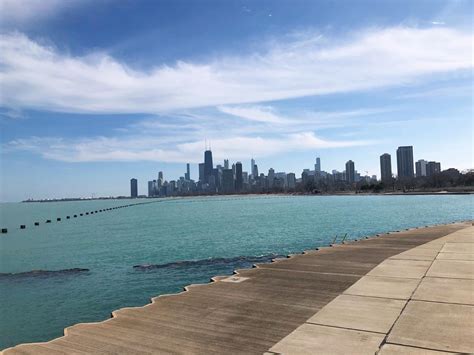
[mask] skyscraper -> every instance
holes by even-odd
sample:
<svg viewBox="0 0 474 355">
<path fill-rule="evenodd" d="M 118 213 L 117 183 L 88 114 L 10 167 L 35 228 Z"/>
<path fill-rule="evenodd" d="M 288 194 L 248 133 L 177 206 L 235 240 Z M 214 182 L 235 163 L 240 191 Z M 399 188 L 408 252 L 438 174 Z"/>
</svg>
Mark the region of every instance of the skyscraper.
<svg viewBox="0 0 474 355">
<path fill-rule="evenodd" d="M 204 153 L 204 182 L 207 183 L 209 182 L 209 178 L 212 174 L 213 167 L 212 152 L 211 150 L 206 150 Z"/>
<path fill-rule="evenodd" d="M 441 172 L 441 166 L 439 162 L 431 161 L 427 163 L 426 168 L 426 176 L 432 176 L 436 174 Z"/>
<path fill-rule="evenodd" d="M 258 169 L 258 165 L 256 164 L 255 163 L 253 167 L 253 171 L 252 175 L 254 175 L 254 179 L 257 179 L 259 175 Z"/>
<path fill-rule="evenodd" d="M 189 181 L 190 179 L 190 164 L 188 163 L 187 162 L 186 167 L 185 180 Z"/>
<path fill-rule="evenodd" d="M 154 185 L 153 181 L 148 181 L 148 197 L 153 197 L 154 195 Z"/>
<path fill-rule="evenodd" d="M 237 162 L 235 165 L 235 190 L 238 192 L 242 191 L 243 187 L 243 175 L 242 164 L 241 162 Z"/>
<path fill-rule="evenodd" d="M 422 159 L 420 159 L 415 163 L 416 177 L 428 176 L 427 175 L 427 166 L 428 162 Z"/>
<path fill-rule="evenodd" d="M 229 169 L 229 160 L 228 159 L 224 159 L 224 169 Z"/>
<path fill-rule="evenodd" d="M 268 187 L 271 188 L 273 187 L 275 178 L 275 172 L 273 168 L 270 168 L 268 172 Z"/>
<path fill-rule="evenodd" d="M 391 182 L 392 178 L 392 173 L 391 158 L 390 154 L 386 153 L 385 153 L 380 156 L 380 162 L 381 180 L 382 182 L 387 183 Z"/>
<path fill-rule="evenodd" d="M 131 194 L 131 198 L 137 198 L 138 196 L 138 192 L 137 179 L 133 178 L 130 180 Z"/>
<path fill-rule="evenodd" d="M 350 160 L 346 162 L 346 181 L 350 183 L 354 183 L 355 181 L 355 165 L 353 161 L 351 160 Z"/>
<path fill-rule="evenodd" d="M 163 172 L 161 171 L 159 171 L 158 175 L 157 184 L 158 188 L 162 188 L 161 187 L 163 184 L 164 180 L 163 176 Z"/>
<path fill-rule="evenodd" d="M 317 175 L 321 173 L 321 164 L 320 157 L 316 157 L 315 172 L 316 176 Z"/>
<path fill-rule="evenodd" d="M 414 177 L 414 167 L 413 150 L 413 146 L 400 146 L 397 150 L 397 168 L 398 178 L 410 178 Z"/>
<path fill-rule="evenodd" d="M 232 193 L 235 191 L 234 182 L 234 177 L 232 169 L 223 169 L 222 174 L 222 191 L 227 194 Z"/>
<path fill-rule="evenodd" d="M 204 182 L 204 163 L 199 163 L 199 181 Z"/>
<path fill-rule="evenodd" d="M 294 189 L 296 185 L 296 177 L 294 173 L 290 173 L 286 175 L 288 176 L 287 177 L 286 182 L 287 180 L 287 186 L 285 186 L 289 189 Z"/>
</svg>

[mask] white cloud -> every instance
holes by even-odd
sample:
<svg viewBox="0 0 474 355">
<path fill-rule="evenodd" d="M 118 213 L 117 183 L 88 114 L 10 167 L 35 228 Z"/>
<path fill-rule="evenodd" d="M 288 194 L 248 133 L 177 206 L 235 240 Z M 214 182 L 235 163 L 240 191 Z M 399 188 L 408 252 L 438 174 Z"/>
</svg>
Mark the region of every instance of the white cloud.
<svg viewBox="0 0 474 355">
<path fill-rule="evenodd" d="M 218 109 L 219 111 L 230 115 L 239 117 L 247 120 L 260 122 L 271 123 L 278 123 L 282 124 L 291 122 L 291 120 L 287 118 L 284 118 L 275 113 L 275 110 L 270 106 L 219 106 Z"/>
<path fill-rule="evenodd" d="M 198 162 L 202 161 L 203 141 L 192 141 L 184 143 L 178 142 L 171 144 L 170 140 L 164 141 L 160 138 L 148 136 L 132 136 L 123 138 L 98 137 L 74 140 L 51 137 L 34 137 L 26 139 L 16 139 L 3 146 L 4 152 L 19 151 L 27 151 L 41 155 L 43 158 L 68 162 L 121 161 L 149 161 L 172 162 Z M 264 157 L 294 151 L 303 151 L 313 149 L 336 148 L 349 147 L 373 144 L 373 141 L 358 141 L 354 140 L 336 141 L 321 139 L 311 132 L 300 132 L 271 138 L 238 136 L 226 138 L 217 138 L 212 140 L 212 147 L 216 159 L 221 160 L 227 157 L 234 160 L 243 159 L 252 156 Z"/>
<path fill-rule="evenodd" d="M 257 53 L 253 55 L 218 58 L 205 64 L 178 62 L 172 66 L 159 66 L 149 71 L 143 71 L 132 68 L 103 53 L 96 53 L 83 57 L 75 57 L 61 53 L 57 49 L 41 45 L 18 33 L 3 34 L 0 38 L 0 78 L 2 85 L 1 105 L 5 107 L 30 108 L 69 112 L 119 113 L 160 113 L 171 110 L 210 106 L 222 106 L 285 99 L 313 95 L 363 90 L 411 83 L 425 76 L 463 70 L 469 75 L 468 69 L 472 68 L 472 34 L 444 27 L 426 29 L 396 27 L 392 28 L 368 30 L 340 40 L 321 39 L 317 33 L 312 35 L 317 41 L 307 37 L 285 43 L 274 44 L 264 53 Z M 257 117 L 250 112 L 240 112 L 240 116 L 249 119 L 271 120 L 275 118 L 270 111 Z"/>
</svg>

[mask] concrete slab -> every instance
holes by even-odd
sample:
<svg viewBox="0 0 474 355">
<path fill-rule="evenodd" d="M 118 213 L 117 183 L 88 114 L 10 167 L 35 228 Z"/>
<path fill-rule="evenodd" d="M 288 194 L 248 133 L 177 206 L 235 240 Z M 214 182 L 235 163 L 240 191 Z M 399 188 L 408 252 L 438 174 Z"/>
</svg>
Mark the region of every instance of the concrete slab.
<svg viewBox="0 0 474 355">
<path fill-rule="evenodd" d="M 407 301 L 362 296 L 344 295 L 340 295 L 332 301 L 307 321 L 309 323 L 332 326 L 357 330 L 362 330 L 386 334 L 390 329 L 401 312 Z"/>
<path fill-rule="evenodd" d="M 434 278 L 426 277 L 421 281 L 412 299 L 417 300 L 463 304 L 467 304 L 474 305 L 474 280 L 462 279 Z"/>
<path fill-rule="evenodd" d="M 384 344 L 378 353 L 380 355 L 397 355 L 401 354 L 406 355 L 450 355 L 455 353 L 449 352 L 437 351 L 418 348 L 391 344 Z"/>
<path fill-rule="evenodd" d="M 270 349 L 270 351 L 287 355 L 294 354 L 302 355 L 305 354 L 323 354 L 342 355 L 351 354 L 355 355 L 360 354 L 375 354 L 384 338 L 383 334 L 374 333 L 352 330 L 308 324 L 304 324 Z"/>
<path fill-rule="evenodd" d="M 474 338 L 472 335 L 474 327 L 474 307 L 472 306 L 416 301 L 410 301 L 397 321 L 388 337 L 387 342 L 436 350 L 466 353 L 470 353 L 474 352 Z"/>
<path fill-rule="evenodd" d="M 439 253 L 437 257 L 437 259 L 442 260 L 474 260 L 474 254 L 470 254 L 464 253 L 463 254 L 459 253 Z"/>
<path fill-rule="evenodd" d="M 446 252 L 462 253 L 473 254 L 474 254 L 474 243 L 460 243 L 446 242 L 441 250 L 441 252 L 447 253 Z"/>
<path fill-rule="evenodd" d="M 369 272 L 367 275 L 372 276 L 399 277 L 404 278 L 408 278 L 421 279 L 425 274 L 431 264 L 431 261 L 411 260 L 401 260 L 387 259 Z"/>
<path fill-rule="evenodd" d="M 427 274 L 428 277 L 436 277 L 455 278 L 474 279 L 474 261 L 460 260 L 438 260 L 438 259 L 434 261 Z"/>
<path fill-rule="evenodd" d="M 344 292 L 344 294 L 389 298 L 407 300 L 409 299 L 416 288 L 419 282 L 417 279 L 410 279 L 386 277 L 364 276 L 358 281 Z"/>
<path fill-rule="evenodd" d="M 420 245 L 415 248 L 420 249 L 427 249 L 434 250 L 439 252 L 443 246 L 444 242 L 439 242 L 433 241 L 435 242 L 430 242 Z"/>
<path fill-rule="evenodd" d="M 397 259 L 416 260 L 420 260 L 433 261 L 437 256 L 439 252 L 435 249 L 417 248 L 415 248 L 401 253 L 390 258 L 391 259 Z"/>
</svg>

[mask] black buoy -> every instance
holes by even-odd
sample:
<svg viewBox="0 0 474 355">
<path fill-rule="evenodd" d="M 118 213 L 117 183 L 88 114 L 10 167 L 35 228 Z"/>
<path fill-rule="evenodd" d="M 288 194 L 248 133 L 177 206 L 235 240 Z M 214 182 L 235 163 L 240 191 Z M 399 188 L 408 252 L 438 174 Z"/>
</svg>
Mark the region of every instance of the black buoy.
<svg viewBox="0 0 474 355">
<path fill-rule="evenodd" d="M 68 219 L 70 219 L 70 216 L 65 217 Z"/>
<path fill-rule="evenodd" d="M 77 215 L 72 216 L 75 218 L 77 218 Z"/>
<path fill-rule="evenodd" d="M 80 213 L 80 216 L 83 216 L 83 213 Z"/>
<path fill-rule="evenodd" d="M 1 233 L 7 233 L 8 231 L 8 229 L 6 228 L 2 228 L 1 231 Z"/>
<path fill-rule="evenodd" d="M 57 221 L 61 221 L 61 218 L 57 218 Z"/>
<path fill-rule="evenodd" d="M 20 229 L 24 229 L 27 227 L 24 225 L 20 225 Z"/>
<path fill-rule="evenodd" d="M 86 212 L 86 215 L 89 215 L 89 212 Z"/>
<path fill-rule="evenodd" d="M 97 209 L 96 211 L 93 212 L 98 213 Z"/>
<path fill-rule="evenodd" d="M 51 220 L 46 220 L 46 223 L 51 223 Z"/>
<path fill-rule="evenodd" d="M 35 226 L 39 226 L 39 222 L 35 222 L 34 224 Z"/>
</svg>

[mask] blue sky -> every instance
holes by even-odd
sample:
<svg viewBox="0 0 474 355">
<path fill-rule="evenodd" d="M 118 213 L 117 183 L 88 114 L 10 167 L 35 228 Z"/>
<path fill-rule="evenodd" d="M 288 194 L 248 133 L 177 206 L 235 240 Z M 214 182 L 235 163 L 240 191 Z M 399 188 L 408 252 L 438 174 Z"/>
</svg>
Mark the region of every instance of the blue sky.
<svg viewBox="0 0 474 355">
<path fill-rule="evenodd" d="M 129 193 L 129 178 L 139 179 L 139 193 L 146 193 L 146 182 L 163 170 L 168 181 L 184 175 L 186 161 L 192 163 L 191 176 L 197 178 L 197 163 L 203 159 L 204 139 L 210 141 L 216 163 L 226 159 L 242 161 L 247 171 L 253 156 L 261 169 L 301 173 L 303 168 L 313 168 L 315 156 L 321 156 L 323 170 L 343 170 L 346 160 L 353 159 L 359 172 L 379 175 L 379 154 L 392 153 L 392 165 L 395 170 L 395 151 L 398 145 L 413 145 L 415 158 L 440 161 L 443 168 L 454 167 L 462 170 L 472 168 L 472 42 L 472 1 L 280 1 L 184 1 L 0 0 L 0 57 L 1 201 L 16 201 L 31 197 L 38 198 L 125 195 Z"/>
</svg>

